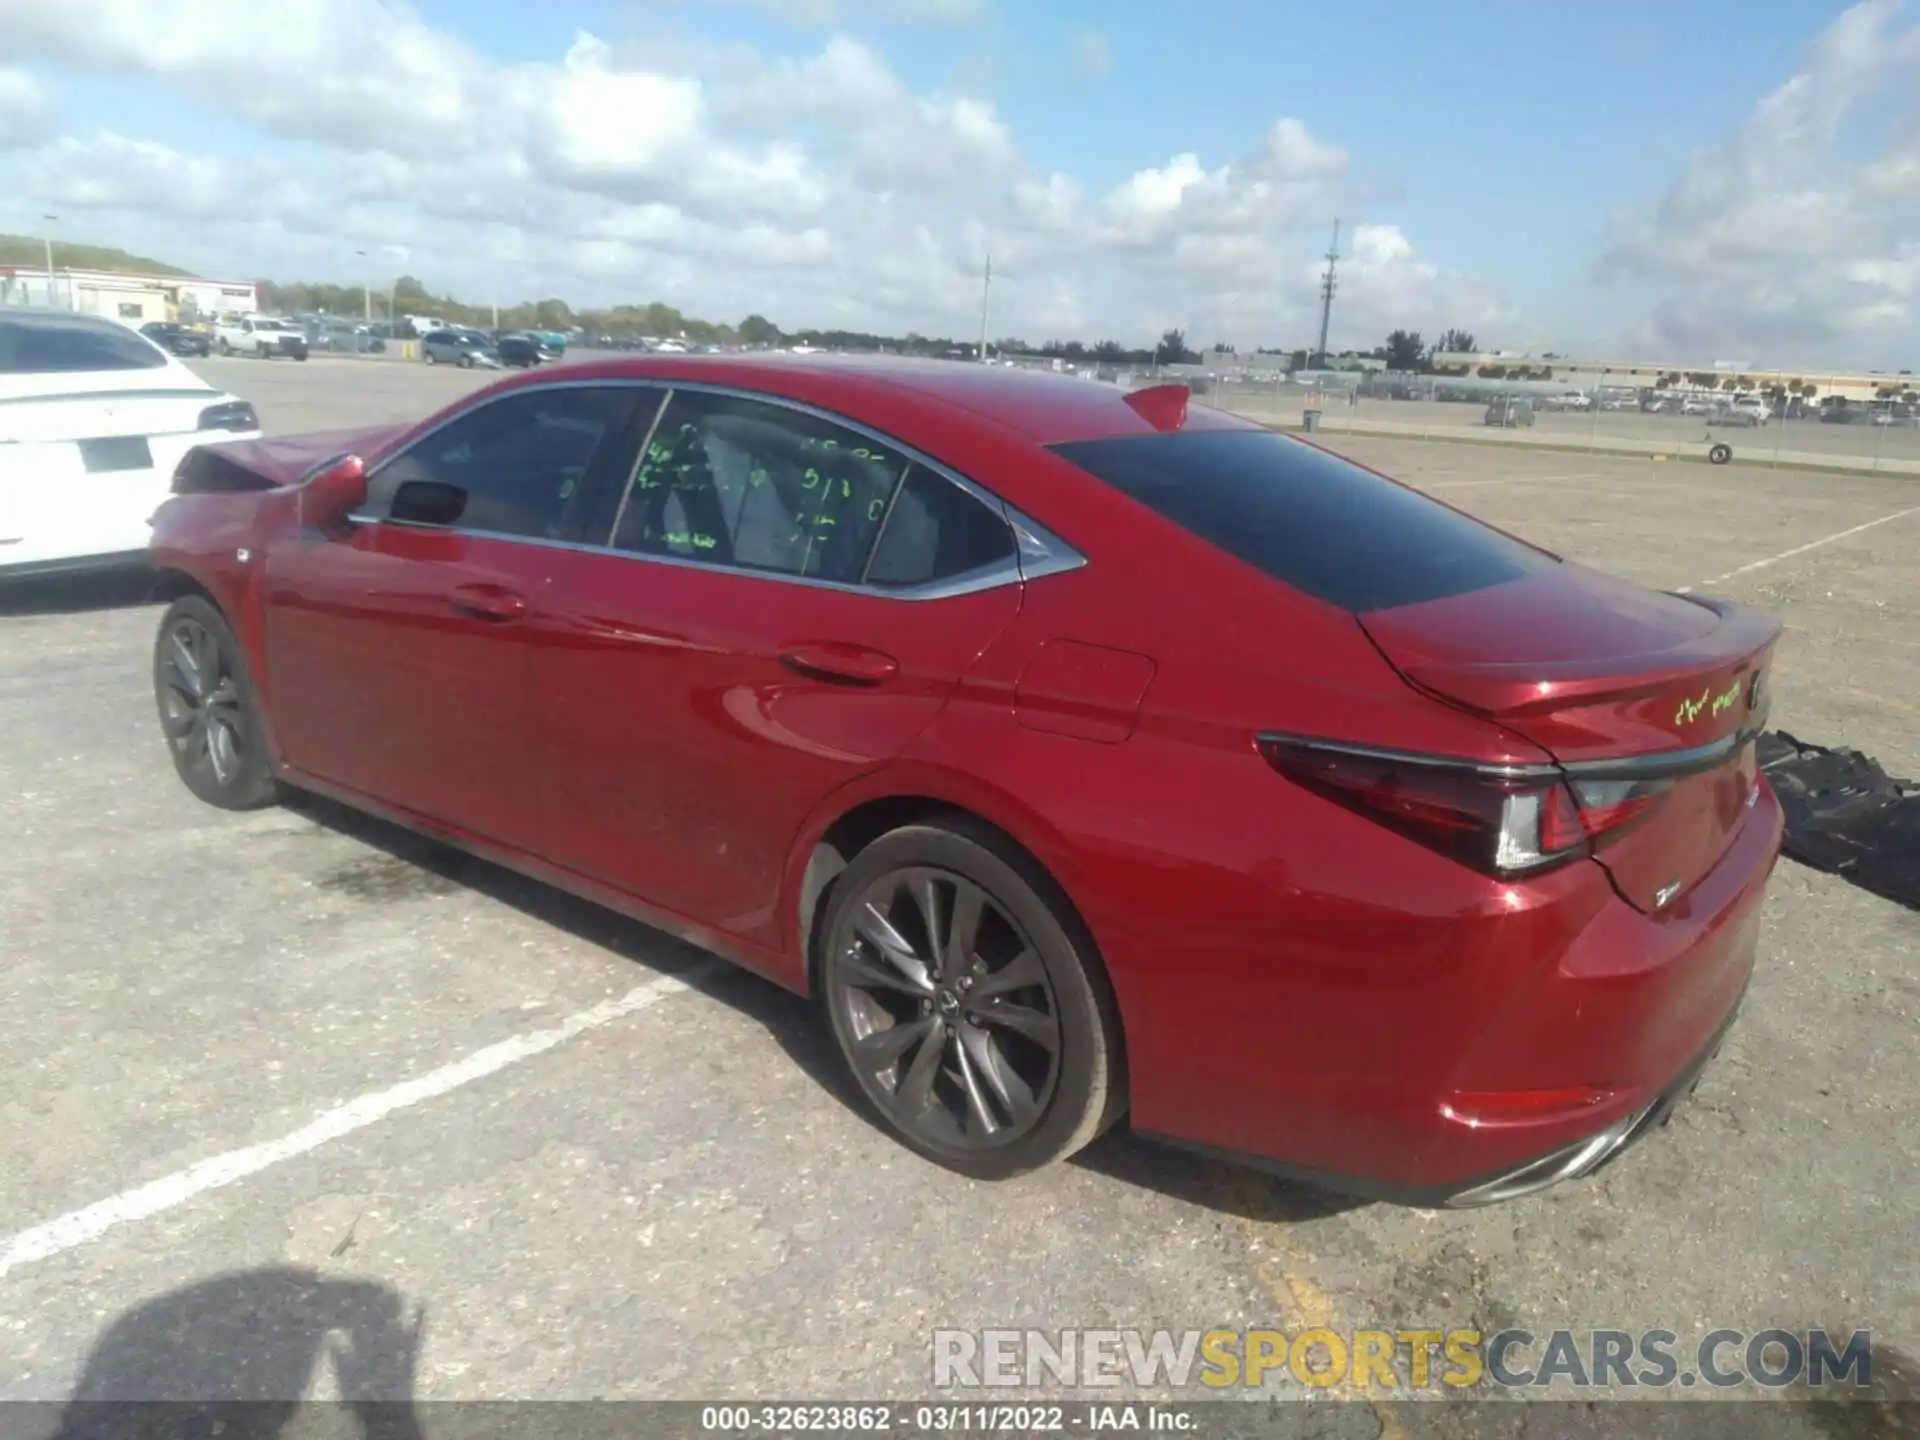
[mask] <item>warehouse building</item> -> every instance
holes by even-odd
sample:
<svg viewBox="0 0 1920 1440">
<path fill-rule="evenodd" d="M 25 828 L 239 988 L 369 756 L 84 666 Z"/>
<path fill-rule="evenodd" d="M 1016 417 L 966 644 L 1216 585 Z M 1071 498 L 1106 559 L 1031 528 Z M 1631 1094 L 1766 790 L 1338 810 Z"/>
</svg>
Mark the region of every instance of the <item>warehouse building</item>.
<svg viewBox="0 0 1920 1440">
<path fill-rule="evenodd" d="M 150 321 L 205 321 L 225 312 L 253 312 L 258 306 L 253 283 L 87 270 L 0 265 L 0 305 L 32 305 L 68 309 L 114 318 L 137 326 Z"/>
</svg>

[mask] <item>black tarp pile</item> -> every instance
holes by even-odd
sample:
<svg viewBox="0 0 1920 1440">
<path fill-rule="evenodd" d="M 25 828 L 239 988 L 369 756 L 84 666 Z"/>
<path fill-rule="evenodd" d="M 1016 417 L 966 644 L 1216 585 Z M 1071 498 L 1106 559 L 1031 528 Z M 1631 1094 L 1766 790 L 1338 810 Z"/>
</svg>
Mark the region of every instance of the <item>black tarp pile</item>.
<svg viewBox="0 0 1920 1440">
<path fill-rule="evenodd" d="M 1854 749 L 1815 746 L 1784 732 L 1768 732 L 1757 741 L 1757 757 L 1785 811 L 1785 854 L 1801 863 L 1841 877 L 1873 893 L 1920 911 L 1920 785 L 1889 777 L 1879 764 Z"/>
</svg>

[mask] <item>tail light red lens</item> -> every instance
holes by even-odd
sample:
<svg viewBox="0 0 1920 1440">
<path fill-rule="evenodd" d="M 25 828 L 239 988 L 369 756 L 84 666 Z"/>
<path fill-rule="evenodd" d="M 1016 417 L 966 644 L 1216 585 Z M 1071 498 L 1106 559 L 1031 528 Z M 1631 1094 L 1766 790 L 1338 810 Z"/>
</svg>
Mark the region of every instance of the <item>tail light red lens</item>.
<svg viewBox="0 0 1920 1440">
<path fill-rule="evenodd" d="M 1301 786 L 1477 870 L 1500 877 L 1535 873 L 1587 854 L 1651 811 L 1672 784 L 1669 780 L 1568 780 L 1550 767 L 1503 768 L 1435 757 L 1387 755 L 1303 740 L 1260 737 L 1260 752 L 1277 771 Z"/>
</svg>

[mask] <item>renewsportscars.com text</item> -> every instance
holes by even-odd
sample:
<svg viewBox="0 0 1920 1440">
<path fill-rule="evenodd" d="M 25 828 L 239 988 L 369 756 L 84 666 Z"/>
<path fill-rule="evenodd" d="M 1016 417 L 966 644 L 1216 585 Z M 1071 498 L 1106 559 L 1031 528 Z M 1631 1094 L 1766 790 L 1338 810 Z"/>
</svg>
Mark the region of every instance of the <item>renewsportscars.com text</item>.
<svg viewBox="0 0 1920 1440">
<path fill-rule="evenodd" d="M 1869 1388 L 1872 1383 L 1872 1332 L 1715 1329 L 1689 1341 L 1670 1330 L 1505 1330 L 1489 1335 L 1470 1329 L 1405 1328 L 1340 1331 L 1318 1327 L 1291 1333 L 1266 1329 L 1170 1332 L 1118 1329 L 935 1331 L 932 1382 L 938 1389 L 1013 1388 L 1061 1385 L 1077 1388 L 1255 1388 L 1291 1380 L 1307 1387 L 1384 1391 L 1433 1388 L 1728 1388 L 1742 1385 Z"/>
</svg>

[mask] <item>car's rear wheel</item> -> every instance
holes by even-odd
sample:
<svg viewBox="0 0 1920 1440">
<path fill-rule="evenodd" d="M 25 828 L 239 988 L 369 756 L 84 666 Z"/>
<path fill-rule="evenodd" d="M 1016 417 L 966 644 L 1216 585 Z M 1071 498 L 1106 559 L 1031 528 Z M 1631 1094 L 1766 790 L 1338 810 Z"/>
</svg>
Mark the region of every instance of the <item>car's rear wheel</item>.
<svg viewBox="0 0 1920 1440">
<path fill-rule="evenodd" d="M 201 800 L 226 809 L 253 809 L 273 802 L 279 791 L 266 750 L 260 707 L 244 652 L 216 607 L 199 595 L 177 599 L 161 618 L 152 669 L 160 720 L 177 773 L 185 785 Z"/>
<path fill-rule="evenodd" d="M 423 358 L 425 363 L 429 365 L 433 365 L 437 364 L 436 357 L 430 349 L 423 349 Z"/>
<path fill-rule="evenodd" d="M 462 368 L 473 368 L 475 362 L 471 355 L 463 355 L 460 359 L 459 363 Z"/>
<path fill-rule="evenodd" d="M 986 830 L 957 823 L 914 825 L 889 833 L 858 854 L 828 892 L 818 969 L 821 996 L 838 1046 L 861 1091 L 893 1132 L 916 1152 L 960 1172 L 982 1179 L 1007 1178 L 1070 1156 L 1097 1137 L 1124 1107 L 1118 1015 L 1089 938 L 1043 874 Z"/>
</svg>

